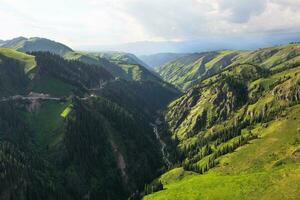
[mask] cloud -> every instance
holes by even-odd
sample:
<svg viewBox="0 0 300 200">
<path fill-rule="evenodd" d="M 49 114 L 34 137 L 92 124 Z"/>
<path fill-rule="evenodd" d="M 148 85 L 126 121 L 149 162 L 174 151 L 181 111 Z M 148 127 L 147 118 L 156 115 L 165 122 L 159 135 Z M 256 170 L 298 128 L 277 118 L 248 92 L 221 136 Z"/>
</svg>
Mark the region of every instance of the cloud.
<svg viewBox="0 0 300 200">
<path fill-rule="evenodd" d="M 268 33 L 280 30 L 288 32 L 300 29 L 300 2 L 296 0 L 100 0 L 50 0 L 41 1 L 39 0 L 0 0 L 0 15 L 1 19 L 10 19 L 0 21 L 1 32 L 0 33 L 0 39 L 6 39 L 20 35 L 29 36 L 37 36 L 48 37 L 72 45 L 121 43 L 146 40 L 157 41 L 174 40 L 174 41 L 198 39 L 216 36 L 258 34 Z"/>
<path fill-rule="evenodd" d="M 123 8 L 125 12 L 135 18 L 147 32 L 167 40 L 186 40 L 196 38 L 201 38 L 214 35 L 218 36 L 223 35 L 256 33 L 261 34 L 265 31 L 269 32 L 273 30 L 284 29 L 289 32 L 292 27 L 300 29 L 300 21 L 298 21 L 300 14 L 300 3 L 292 0 L 204 0 L 180 0 L 166 1 L 158 0 L 144 1 L 132 0 L 125 3 Z"/>
<path fill-rule="evenodd" d="M 231 22 L 238 23 L 244 23 L 249 21 L 252 16 L 256 16 L 264 12 L 266 8 L 267 4 L 267 0 L 223 0 L 219 1 L 220 10 L 221 12 L 228 11 L 229 15 L 228 14 L 228 18 Z"/>
<path fill-rule="evenodd" d="M 167 37 L 169 39 L 179 39 L 183 35 L 186 37 L 192 37 L 194 33 L 205 32 L 205 27 L 207 27 L 207 17 L 205 12 L 200 12 L 202 6 L 200 5 L 201 3 L 191 0 L 181 1 L 183 0 L 173 0 L 163 4 L 161 0 L 154 0 L 150 1 L 131 1 L 128 5 L 124 7 L 125 12 L 135 18 L 144 28 L 146 32 L 150 32 L 157 36 L 161 36 L 163 38 Z"/>
</svg>

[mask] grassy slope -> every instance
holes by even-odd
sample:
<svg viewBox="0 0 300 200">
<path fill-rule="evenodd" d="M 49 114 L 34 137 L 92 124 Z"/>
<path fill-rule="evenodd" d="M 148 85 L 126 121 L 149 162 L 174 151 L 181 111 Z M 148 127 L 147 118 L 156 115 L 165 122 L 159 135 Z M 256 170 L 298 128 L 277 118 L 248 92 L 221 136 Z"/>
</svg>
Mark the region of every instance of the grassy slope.
<svg viewBox="0 0 300 200">
<path fill-rule="evenodd" d="M 280 118 L 269 123 L 267 129 L 257 125 L 256 130 L 260 138 L 252 141 L 247 145 L 237 149 L 234 153 L 221 157 L 219 166 L 203 175 L 191 174 L 183 174 L 183 169 L 175 169 L 162 176 L 161 179 L 166 189 L 148 196 L 144 199 L 297 199 L 300 194 L 300 134 L 299 130 L 300 118 L 300 106 L 295 106 L 288 109 L 288 116 Z"/>
<path fill-rule="evenodd" d="M 125 78 L 131 80 L 145 80 L 160 81 L 160 79 L 146 68 L 147 67 L 145 63 L 137 58 L 135 55 L 126 53 L 118 52 L 112 52 L 110 53 L 92 53 L 92 55 L 97 56 L 99 56 L 107 59 L 111 62 L 117 65 L 125 72 L 126 76 L 122 78 Z"/>
<path fill-rule="evenodd" d="M 72 90 L 76 88 L 76 87 L 57 79 L 50 76 L 45 75 L 40 78 L 35 79 L 33 83 L 32 84 L 32 91 L 40 93 L 44 93 L 53 95 L 54 96 L 68 96 L 72 94 Z"/>
<path fill-rule="evenodd" d="M 215 72 L 226 66 L 228 62 L 234 58 L 239 51 L 227 50 L 223 50 L 225 51 L 220 51 L 212 52 L 197 54 L 198 53 L 188 55 L 177 59 L 166 64 L 160 67 L 156 70 L 162 77 L 164 80 L 169 82 L 185 90 L 192 86 L 195 82 L 203 77 Z"/>
<path fill-rule="evenodd" d="M 4 48 L 0 48 L 0 54 L 5 56 L 11 58 L 18 60 L 26 65 L 25 66 L 24 70 L 26 74 L 27 73 L 34 69 L 36 66 L 36 62 L 34 56 L 19 52 L 16 51 L 11 49 Z"/>
<path fill-rule="evenodd" d="M 116 77 L 121 77 L 127 80 L 157 80 L 159 79 L 142 65 L 142 61 L 138 60 L 134 55 L 123 53 L 98 53 L 76 52 L 69 52 L 63 57 L 70 60 L 79 60 L 86 63 L 91 64 L 99 65 L 104 67 Z M 103 63 L 104 60 L 108 62 L 108 61 L 111 63 Z"/>
<path fill-rule="evenodd" d="M 298 48 L 296 44 L 274 47 L 277 51 L 268 52 L 264 49 L 253 52 L 243 52 L 244 56 L 248 57 L 252 64 L 235 65 L 222 73 L 223 75 L 215 75 L 203 81 L 199 88 L 193 89 L 169 105 L 169 111 L 167 119 L 174 135 L 179 139 L 179 149 L 187 154 L 182 165 L 188 169 L 191 162 L 196 171 L 208 167 L 213 160 L 217 162 L 217 167 L 211 169 L 203 175 L 188 175 L 182 174 L 183 169 L 167 172 L 161 179 L 167 189 L 148 196 L 144 199 L 295 199 L 299 196 L 300 166 L 299 158 L 300 146 L 300 123 L 299 89 L 300 69 L 296 53 L 292 56 L 287 56 Z M 240 107 L 230 107 L 234 101 L 233 94 L 226 86 L 218 86 L 224 75 L 233 76 L 235 80 L 241 78 L 248 88 L 248 98 L 247 103 Z M 196 124 L 201 122 L 202 113 L 205 108 L 208 116 L 205 121 L 209 123 L 214 116 L 220 116 L 220 112 L 226 111 L 227 118 L 215 122 L 205 130 L 194 129 Z M 252 138 L 243 146 L 235 149 L 234 153 L 220 153 L 229 146 L 239 143 L 240 138 Z M 229 133 L 238 133 L 238 135 L 233 135 L 223 141 L 228 132 L 221 132 L 231 126 L 238 127 L 240 123 L 242 127 L 240 133 L 236 132 L 237 128 L 229 129 Z M 260 65 L 271 70 L 266 74 L 259 75 L 259 71 L 254 70 L 256 65 Z M 207 145 L 211 148 L 211 152 L 203 156 L 205 148 L 200 146 L 203 139 L 208 139 Z M 221 133 L 218 137 L 220 141 L 208 138 L 217 134 Z M 226 95 L 221 95 L 217 103 L 213 103 L 218 95 L 222 94 L 222 89 Z M 271 59 L 277 64 L 265 65 Z M 175 178 L 170 178 L 165 182 L 167 176 Z M 245 58 L 236 58 L 240 61 Z M 285 49 L 281 51 L 276 48 Z"/>
<path fill-rule="evenodd" d="M 37 110 L 33 112 L 26 112 L 25 117 L 34 134 L 36 142 L 42 147 L 44 147 L 48 145 L 52 146 L 61 141 L 63 137 L 62 133 L 64 132 L 61 129 L 63 125 L 63 116 L 61 116 L 65 111 L 65 109 L 69 108 L 69 103 L 65 103 L 54 101 L 43 101 Z"/>
<path fill-rule="evenodd" d="M 31 38 L 27 38 L 19 37 L 21 38 L 16 38 L 6 42 L 3 46 L 4 47 L 12 49 L 23 52 L 45 51 L 46 51 L 63 56 L 67 53 L 73 51 L 72 49 L 65 45 L 45 38 L 41 38 L 35 37 Z"/>
<path fill-rule="evenodd" d="M 215 52 L 211 52 L 211 54 L 215 53 L 212 58 L 202 60 L 208 54 L 191 54 L 165 64 L 157 69 L 157 71 L 162 77 L 166 81 L 175 85 L 184 90 L 188 89 L 200 80 L 203 76 L 214 73 L 228 66 L 233 66 L 233 65 L 249 63 L 257 65 L 264 66 L 272 70 L 276 70 L 281 69 L 288 65 L 300 62 L 300 47 L 299 43 L 294 43 L 296 44 L 291 44 L 279 46 L 275 46 L 270 48 L 266 48 L 253 51 L 234 51 L 228 50 Z M 205 66 L 205 70 L 201 69 L 202 64 Z"/>
</svg>

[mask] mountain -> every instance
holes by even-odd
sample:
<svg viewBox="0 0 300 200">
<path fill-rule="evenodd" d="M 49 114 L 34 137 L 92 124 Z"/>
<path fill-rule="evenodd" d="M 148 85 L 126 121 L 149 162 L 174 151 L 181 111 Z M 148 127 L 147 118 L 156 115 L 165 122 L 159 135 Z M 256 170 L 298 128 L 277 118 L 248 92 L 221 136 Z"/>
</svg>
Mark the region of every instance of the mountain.
<svg viewBox="0 0 300 200">
<path fill-rule="evenodd" d="M 152 68 L 155 68 L 159 66 L 174 60 L 179 58 L 185 56 L 185 54 L 167 53 L 159 53 L 157 54 L 147 55 L 143 55 L 139 56 L 140 59 L 146 63 L 148 63 L 146 64 Z"/>
<path fill-rule="evenodd" d="M 38 37 L 31 38 L 19 37 L 11 40 L 4 41 L 3 48 L 8 48 L 16 50 L 22 52 L 33 52 L 37 51 L 48 52 L 59 55 L 69 60 L 78 60 L 87 64 L 96 65 L 107 70 L 115 77 L 120 77 L 129 80 L 140 80 L 145 78 L 145 80 L 158 80 L 158 75 L 146 69 L 149 66 L 132 54 L 117 52 L 102 52 L 98 53 L 92 52 L 78 52 L 73 50 L 69 47 L 61 43 L 56 42 L 45 38 L 36 38 Z"/>
<path fill-rule="evenodd" d="M 9 40 L 8 40 L 1 46 L 5 48 L 10 48 L 19 51 L 23 52 L 42 51 L 46 51 L 57 54 L 62 56 L 69 52 L 73 51 L 72 49 L 65 45 L 48 39 L 35 37 L 31 38 L 20 37 Z"/>
<path fill-rule="evenodd" d="M 173 61 L 171 61 L 161 66 L 156 69 L 157 73 L 160 74 L 163 79 L 170 83 L 175 85 L 179 88 L 185 90 L 190 87 L 200 79 L 208 76 L 214 73 L 232 63 L 232 61 L 237 55 L 237 51 L 231 51 L 227 50 L 225 51 L 208 52 L 202 53 L 197 53 L 189 54 L 186 56 L 181 57 Z"/>
<path fill-rule="evenodd" d="M 118 52 L 73 52 L 66 55 L 65 54 L 65 58 L 71 60 L 79 60 L 86 63 L 91 64 L 102 66 L 106 69 L 112 74 L 116 77 L 119 77 L 128 80 L 150 80 L 155 81 L 162 82 L 161 78 L 156 74 L 148 69 L 146 64 L 135 56 L 136 55 L 126 53 Z"/>
<path fill-rule="evenodd" d="M 29 92 L 47 93 L 51 95 L 59 96 L 73 93 L 75 89 L 82 92 L 90 88 L 98 87 L 103 82 L 113 79 L 113 76 L 103 68 L 94 65 L 89 65 L 76 61 L 69 61 L 65 60 L 59 56 L 46 52 L 35 52 L 31 54 L 27 54 L 4 48 L 0 48 L 1 64 L 1 69 L 3 72 L 1 79 L 0 90 L 2 90 L 1 96 L 4 96 L 16 94 L 25 94 Z M 22 80 L 24 83 L 14 83 Z"/>
<path fill-rule="evenodd" d="M 90 54 L 87 52 L 68 52 L 64 57 L 65 59 L 70 60 L 77 60 L 88 64 L 95 65 L 105 68 L 108 71 L 115 77 L 121 77 L 125 79 L 128 77 L 125 71 L 119 66 L 109 61 L 108 59 L 97 56 L 94 56 Z"/>
<path fill-rule="evenodd" d="M 300 93 L 300 43 L 289 44 L 254 50 L 223 50 L 188 54 L 170 61 L 157 69 L 167 83 L 144 66 L 143 62 L 132 54 L 116 52 L 83 52 L 69 51 L 62 56 L 54 52 L 23 52 L 0 47 L 0 199 L 50 199 L 109 199 L 114 200 L 133 199 L 298 199 L 300 175 L 300 139 L 299 135 Z M 181 94 L 171 83 L 183 91 Z"/>
<path fill-rule="evenodd" d="M 121 79 L 115 80 L 113 76 L 103 68 L 95 65 L 90 65 L 74 60 L 66 60 L 59 56 L 46 52 L 35 52 L 28 54 L 1 47 L 0 52 L 0 95 L 0 169 L 1 179 L 0 199 L 79 199 L 86 198 L 95 199 L 99 197 L 106 199 L 126 199 L 130 196 L 134 197 L 137 190 L 143 190 L 144 184 L 150 181 L 161 172 L 164 166 L 159 149 L 159 143 L 149 122 L 154 120 L 156 111 L 164 108 L 179 93 L 155 81 L 129 81 Z"/>
<path fill-rule="evenodd" d="M 243 63 L 244 64 L 250 63 L 248 64 L 262 65 L 268 68 L 280 68 L 286 62 L 291 62 L 293 63 L 298 62 L 299 57 L 299 43 L 290 43 L 292 44 L 277 46 L 273 47 L 250 51 L 225 50 L 221 51 L 217 51 L 201 53 L 193 53 L 170 62 L 164 65 L 159 67 L 156 71 L 160 74 L 163 79 L 168 82 L 175 85 L 182 90 L 186 90 L 198 83 L 209 76 L 218 72 L 226 67 Z"/>
<path fill-rule="evenodd" d="M 299 43 L 252 51 L 239 52 L 233 63 L 199 81 L 182 96 L 169 104 L 165 117 L 165 123 L 177 145 L 177 156 L 178 160 L 177 167 L 163 174 L 147 187 L 165 189 L 156 193 L 148 195 L 143 199 L 197 199 L 201 198 L 218 199 L 298 199 L 299 191 L 300 170 L 299 166 L 300 158 L 299 134 L 300 94 L 300 81 Z M 146 195 L 153 191 L 145 189 Z M 200 55 L 195 55 L 196 59 Z"/>
<path fill-rule="evenodd" d="M 290 42 L 300 42 L 299 31 L 287 32 L 278 31 L 277 33 L 273 32 L 271 33 L 265 32 L 261 34 L 254 34 L 230 35 L 222 34 L 219 36 L 202 36 L 202 37 L 189 40 L 177 41 L 142 41 L 122 44 L 106 45 L 101 45 L 79 46 L 78 49 L 89 51 L 121 51 L 135 54 L 139 56 L 142 55 L 147 55 L 161 53 L 191 53 L 198 52 L 217 51 L 221 49 L 231 49 L 242 50 L 263 48 L 270 47 L 276 45 L 286 44 Z"/>
<path fill-rule="evenodd" d="M 93 55 L 100 56 L 117 63 L 126 63 L 134 65 L 140 65 L 146 67 L 148 67 L 149 66 L 133 54 L 121 52 L 103 52 L 101 53 L 90 53 Z"/>
</svg>

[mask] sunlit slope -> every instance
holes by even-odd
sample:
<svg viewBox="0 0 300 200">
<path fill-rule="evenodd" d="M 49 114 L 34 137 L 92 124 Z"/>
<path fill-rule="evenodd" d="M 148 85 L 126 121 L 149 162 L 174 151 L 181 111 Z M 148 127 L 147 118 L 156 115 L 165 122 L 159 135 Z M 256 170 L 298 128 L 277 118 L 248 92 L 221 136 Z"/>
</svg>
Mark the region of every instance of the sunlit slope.
<svg viewBox="0 0 300 200">
<path fill-rule="evenodd" d="M 60 55 L 62 56 L 69 52 L 73 51 L 72 49 L 65 45 L 45 38 L 41 38 L 35 37 L 31 38 L 19 37 L 20 38 L 15 38 L 11 40 L 5 41 L 5 42 L 2 46 L 2 47 L 9 48 L 19 51 L 24 52 L 42 51 L 46 52 L 45 51 Z"/>
<path fill-rule="evenodd" d="M 162 82 L 158 75 L 153 72 L 148 70 L 146 64 L 134 55 L 132 54 L 120 52 L 85 52 L 75 51 L 66 45 L 55 41 L 50 40 L 46 38 L 40 38 L 36 37 L 32 38 L 19 37 L 11 40 L 5 41 L 2 47 L 8 48 L 14 50 L 21 52 L 49 52 L 60 56 L 68 60 L 76 60 L 91 65 L 95 65 L 105 69 L 112 74 L 115 78 L 119 77 L 128 80 L 146 80 L 157 81 Z M 34 63 L 30 63 L 26 65 L 26 70 L 28 71 L 35 67 Z"/>
<path fill-rule="evenodd" d="M 268 68 L 272 70 L 272 71 L 284 69 L 288 65 L 299 64 L 300 60 L 300 47 L 299 43 L 292 43 L 287 45 L 277 46 L 250 51 L 235 51 L 229 50 L 201 53 L 190 54 L 165 64 L 157 69 L 157 72 L 161 75 L 164 80 L 173 84 L 184 90 L 188 89 L 210 75 L 214 74 L 227 67 L 242 64 L 250 64 Z"/>
<path fill-rule="evenodd" d="M 257 137 L 259 137 L 250 129 L 258 123 L 266 123 L 281 115 L 288 107 L 299 104 L 300 98 L 300 68 L 289 69 L 283 72 L 272 75 L 267 75 L 267 71 L 250 65 L 243 65 L 234 68 L 234 70 L 228 70 L 216 76 L 204 81 L 200 85 L 170 104 L 166 119 L 174 137 L 178 139 L 180 148 L 185 158 L 183 163 L 187 169 L 191 169 L 203 172 L 216 165 L 218 160 L 218 157 L 232 151 L 238 147 Z"/>
<path fill-rule="evenodd" d="M 258 135 L 258 139 L 253 140 L 244 146 L 237 149 L 234 152 L 221 157 L 217 167 L 202 175 L 186 173 L 182 168 L 169 171 L 160 178 L 164 185 L 165 190 L 152 194 L 143 199 L 239 199 L 298 199 L 300 192 L 300 126 L 300 107 L 298 105 L 292 107 L 287 110 L 287 114 L 269 122 L 267 127 L 258 124 L 253 130 Z"/>
<path fill-rule="evenodd" d="M 0 55 L 2 55 L 9 58 L 15 59 L 19 61 L 23 64 L 24 64 L 24 69 L 25 73 L 27 73 L 34 69 L 36 67 L 36 63 L 35 58 L 34 56 L 23 53 L 6 48 L 0 48 Z"/>
<path fill-rule="evenodd" d="M 161 82 L 161 79 L 155 74 L 147 69 L 147 65 L 140 60 L 133 54 L 117 52 L 110 52 L 106 53 L 102 52 L 98 53 L 84 52 L 68 52 L 64 57 L 69 60 L 78 60 L 85 63 L 95 65 L 101 66 L 111 73 L 114 77 L 118 77 L 122 78 L 126 80 L 136 80 L 134 81 L 145 80 L 157 81 Z"/>
<path fill-rule="evenodd" d="M 167 190 L 158 192 L 148 198 L 167 199 L 295 199 L 299 196 L 299 176 L 300 118 L 300 67 L 298 62 L 284 62 L 279 68 L 257 63 L 235 64 L 225 68 L 221 72 L 204 79 L 182 96 L 170 104 L 166 113 L 166 121 L 173 138 L 177 143 L 180 158 L 179 165 L 185 170 L 205 175 L 176 175 L 180 170 L 168 172 L 162 177 L 177 177 L 181 179 L 171 183 L 162 180 Z M 290 51 L 297 47 L 289 45 L 283 48 L 291 48 Z M 173 172 L 172 176 L 167 174 Z"/>
<path fill-rule="evenodd" d="M 162 77 L 165 80 L 185 90 L 186 89 L 193 85 L 195 81 L 199 81 L 203 77 L 208 76 L 216 72 L 230 64 L 231 64 L 233 58 L 237 55 L 235 51 L 217 51 L 219 52 L 196 53 L 185 56 L 178 59 L 170 62 L 158 68 L 157 71 Z"/>
<path fill-rule="evenodd" d="M 97 56 L 96 55 L 106 59 L 113 63 L 121 68 L 126 75 L 125 78 L 128 80 L 148 80 L 161 82 L 161 79 L 155 74 L 148 69 L 146 68 L 149 66 L 132 54 L 119 52 L 106 52 L 102 53 L 95 53 L 91 55 Z"/>
</svg>

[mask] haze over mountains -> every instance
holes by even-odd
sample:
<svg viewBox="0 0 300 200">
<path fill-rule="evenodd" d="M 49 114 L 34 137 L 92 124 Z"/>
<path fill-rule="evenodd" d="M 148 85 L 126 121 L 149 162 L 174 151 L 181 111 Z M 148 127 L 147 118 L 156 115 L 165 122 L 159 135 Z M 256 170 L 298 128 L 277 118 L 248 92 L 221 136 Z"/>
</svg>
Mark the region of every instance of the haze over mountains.
<svg viewBox="0 0 300 200">
<path fill-rule="evenodd" d="M 170 41 L 162 42 L 156 42 L 146 41 L 116 45 L 98 46 L 78 46 L 78 50 L 79 49 L 90 51 L 120 51 L 132 53 L 138 55 L 145 55 L 161 53 L 189 53 L 209 51 L 224 49 L 247 50 L 260 48 L 269 47 L 276 45 L 285 44 L 291 42 L 300 41 L 299 32 L 283 33 L 279 32 L 274 34 L 265 33 L 261 34 L 253 34 L 238 36 L 226 36 L 222 35 L 218 36 L 203 36 L 202 38 L 198 39 L 174 42 Z"/>
</svg>

